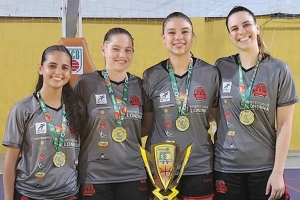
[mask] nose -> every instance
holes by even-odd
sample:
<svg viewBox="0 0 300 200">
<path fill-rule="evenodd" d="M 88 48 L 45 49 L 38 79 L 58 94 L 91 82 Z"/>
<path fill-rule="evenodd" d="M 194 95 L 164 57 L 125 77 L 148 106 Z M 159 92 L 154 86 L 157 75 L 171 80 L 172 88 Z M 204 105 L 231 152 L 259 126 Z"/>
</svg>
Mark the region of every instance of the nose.
<svg viewBox="0 0 300 200">
<path fill-rule="evenodd" d="M 119 53 L 120 58 L 121 57 L 125 57 L 125 53 L 126 55 L 125 50 L 120 50 Z"/>
<path fill-rule="evenodd" d="M 60 66 L 58 66 L 55 71 L 56 74 L 62 74 L 62 67 Z"/>
<path fill-rule="evenodd" d="M 238 33 L 240 34 L 244 34 L 246 32 L 245 28 L 241 27 L 238 29 Z"/>
<path fill-rule="evenodd" d="M 182 33 L 181 32 L 177 32 L 175 35 L 175 39 L 181 39 L 182 37 Z"/>
</svg>

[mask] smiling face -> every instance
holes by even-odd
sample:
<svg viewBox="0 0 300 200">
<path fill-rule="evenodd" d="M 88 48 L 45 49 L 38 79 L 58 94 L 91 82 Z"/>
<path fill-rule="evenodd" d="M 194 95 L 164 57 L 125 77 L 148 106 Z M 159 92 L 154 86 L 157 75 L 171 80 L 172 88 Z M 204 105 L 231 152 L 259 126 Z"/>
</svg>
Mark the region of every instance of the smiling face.
<svg viewBox="0 0 300 200">
<path fill-rule="evenodd" d="M 227 26 L 229 31 L 230 39 L 235 46 L 240 50 L 245 51 L 253 49 L 258 48 L 257 37 L 259 35 L 260 31 L 259 27 L 255 22 L 253 18 L 248 12 L 244 11 L 239 11 L 229 16 Z"/>
<path fill-rule="evenodd" d="M 175 17 L 171 19 L 166 22 L 162 36 L 162 40 L 168 50 L 170 54 L 179 56 L 184 55 L 188 53 L 189 55 L 192 44 L 194 35 L 193 34 L 192 25 L 185 19 L 179 17 Z"/>
<path fill-rule="evenodd" d="M 40 65 L 39 66 L 39 74 L 43 76 L 43 87 L 48 87 L 56 89 L 62 88 L 70 79 L 72 70 L 71 67 L 71 59 L 69 55 L 67 53 L 59 51 L 50 51 L 46 56 L 46 58 L 44 62 Z"/>
<path fill-rule="evenodd" d="M 102 54 L 105 58 L 106 66 L 106 68 L 117 72 L 121 72 L 125 70 L 129 67 L 132 62 L 133 58 L 133 44 L 132 40 L 128 35 L 124 34 L 116 34 L 111 36 L 109 40 L 105 42 L 101 49 Z"/>
</svg>

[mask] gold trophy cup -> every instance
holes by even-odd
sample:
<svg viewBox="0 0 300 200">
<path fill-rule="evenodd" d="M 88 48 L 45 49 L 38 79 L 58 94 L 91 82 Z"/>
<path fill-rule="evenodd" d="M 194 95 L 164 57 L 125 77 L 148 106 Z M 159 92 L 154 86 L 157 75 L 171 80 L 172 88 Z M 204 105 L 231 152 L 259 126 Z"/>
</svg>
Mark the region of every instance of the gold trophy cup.
<svg viewBox="0 0 300 200">
<path fill-rule="evenodd" d="M 152 192 L 155 196 L 155 200 L 176 200 L 176 197 L 179 192 L 176 188 L 183 173 L 188 160 L 191 153 L 193 144 L 189 145 L 184 151 L 180 153 L 180 148 L 178 144 L 170 142 L 164 143 L 159 143 L 151 145 L 151 154 L 144 149 L 145 148 L 140 147 L 141 154 L 146 167 L 147 172 L 152 183 L 155 188 Z M 180 167 L 179 173 L 176 179 L 173 181 L 178 165 L 180 162 L 182 163 Z M 155 179 L 151 171 L 150 167 L 149 162 L 151 162 L 154 168 L 154 174 L 157 178 Z"/>
</svg>

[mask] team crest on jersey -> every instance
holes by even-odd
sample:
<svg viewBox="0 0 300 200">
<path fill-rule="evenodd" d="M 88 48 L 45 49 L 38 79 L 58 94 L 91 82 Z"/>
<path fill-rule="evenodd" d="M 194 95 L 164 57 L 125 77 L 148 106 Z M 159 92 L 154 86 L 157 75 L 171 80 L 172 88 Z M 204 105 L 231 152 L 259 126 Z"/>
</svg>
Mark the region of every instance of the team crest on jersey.
<svg viewBox="0 0 300 200">
<path fill-rule="evenodd" d="M 252 92 L 253 96 L 265 98 L 268 94 L 267 88 L 265 84 L 261 83 L 258 83 L 253 87 Z"/>
<path fill-rule="evenodd" d="M 222 89 L 223 89 L 223 93 L 230 93 L 231 91 L 232 82 L 223 82 Z"/>
<path fill-rule="evenodd" d="M 160 93 L 160 102 L 169 102 L 170 100 L 170 91 L 165 91 L 167 92 Z"/>
<path fill-rule="evenodd" d="M 97 104 L 107 104 L 107 101 L 106 94 L 95 94 L 96 105 Z"/>
<path fill-rule="evenodd" d="M 142 105 L 140 99 L 137 95 L 132 95 L 131 94 L 130 99 L 129 101 L 131 105 L 137 107 L 141 107 Z"/>
<path fill-rule="evenodd" d="M 47 126 L 46 122 L 43 122 L 39 123 L 35 123 L 36 133 L 37 134 L 43 134 L 47 133 L 47 128 L 46 124 Z"/>
<path fill-rule="evenodd" d="M 196 100 L 206 101 L 205 100 L 207 99 L 207 95 L 206 91 L 204 87 L 200 86 L 201 87 L 197 87 L 194 89 L 194 93 L 193 95 Z"/>
</svg>

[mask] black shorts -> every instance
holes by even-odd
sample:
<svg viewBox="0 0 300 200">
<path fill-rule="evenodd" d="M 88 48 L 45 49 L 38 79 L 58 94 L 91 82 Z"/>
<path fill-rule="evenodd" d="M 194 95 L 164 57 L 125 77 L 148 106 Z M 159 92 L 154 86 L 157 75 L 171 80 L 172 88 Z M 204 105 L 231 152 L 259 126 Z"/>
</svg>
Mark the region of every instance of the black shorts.
<svg viewBox="0 0 300 200">
<path fill-rule="evenodd" d="M 36 199 L 29 198 L 21 194 L 15 189 L 14 192 L 14 200 L 38 200 Z M 66 199 L 60 199 L 63 200 L 77 200 L 78 198 L 74 196 Z"/>
<path fill-rule="evenodd" d="M 273 170 L 268 171 L 249 173 L 224 173 L 215 171 L 214 175 L 215 185 L 215 200 L 268 200 L 270 195 L 265 195 L 266 188 L 268 180 Z M 285 194 L 278 200 L 289 200 L 289 195 L 286 190 Z"/>
<path fill-rule="evenodd" d="M 176 188 L 179 192 L 177 196 L 178 199 L 189 198 L 193 197 L 198 199 L 202 199 L 211 198 L 214 196 L 214 191 L 213 176 L 212 172 L 207 174 L 193 175 L 184 175 L 182 176 L 178 185 Z M 149 200 L 155 199 L 154 198 L 154 194 L 151 192 L 154 190 L 154 186 L 152 185 L 151 181 L 148 181 L 149 195 Z M 156 177 L 154 176 L 157 182 L 158 181 Z M 173 179 L 176 180 L 176 177 Z"/>
<path fill-rule="evenodd" d="M 80 200 L 148 200 L 147 180 L 144 179 L 144 180 L 128 182 L 117 183 L 99 184 L 84 184 L 81 186 L 80 193 Z"/>
</svg>

